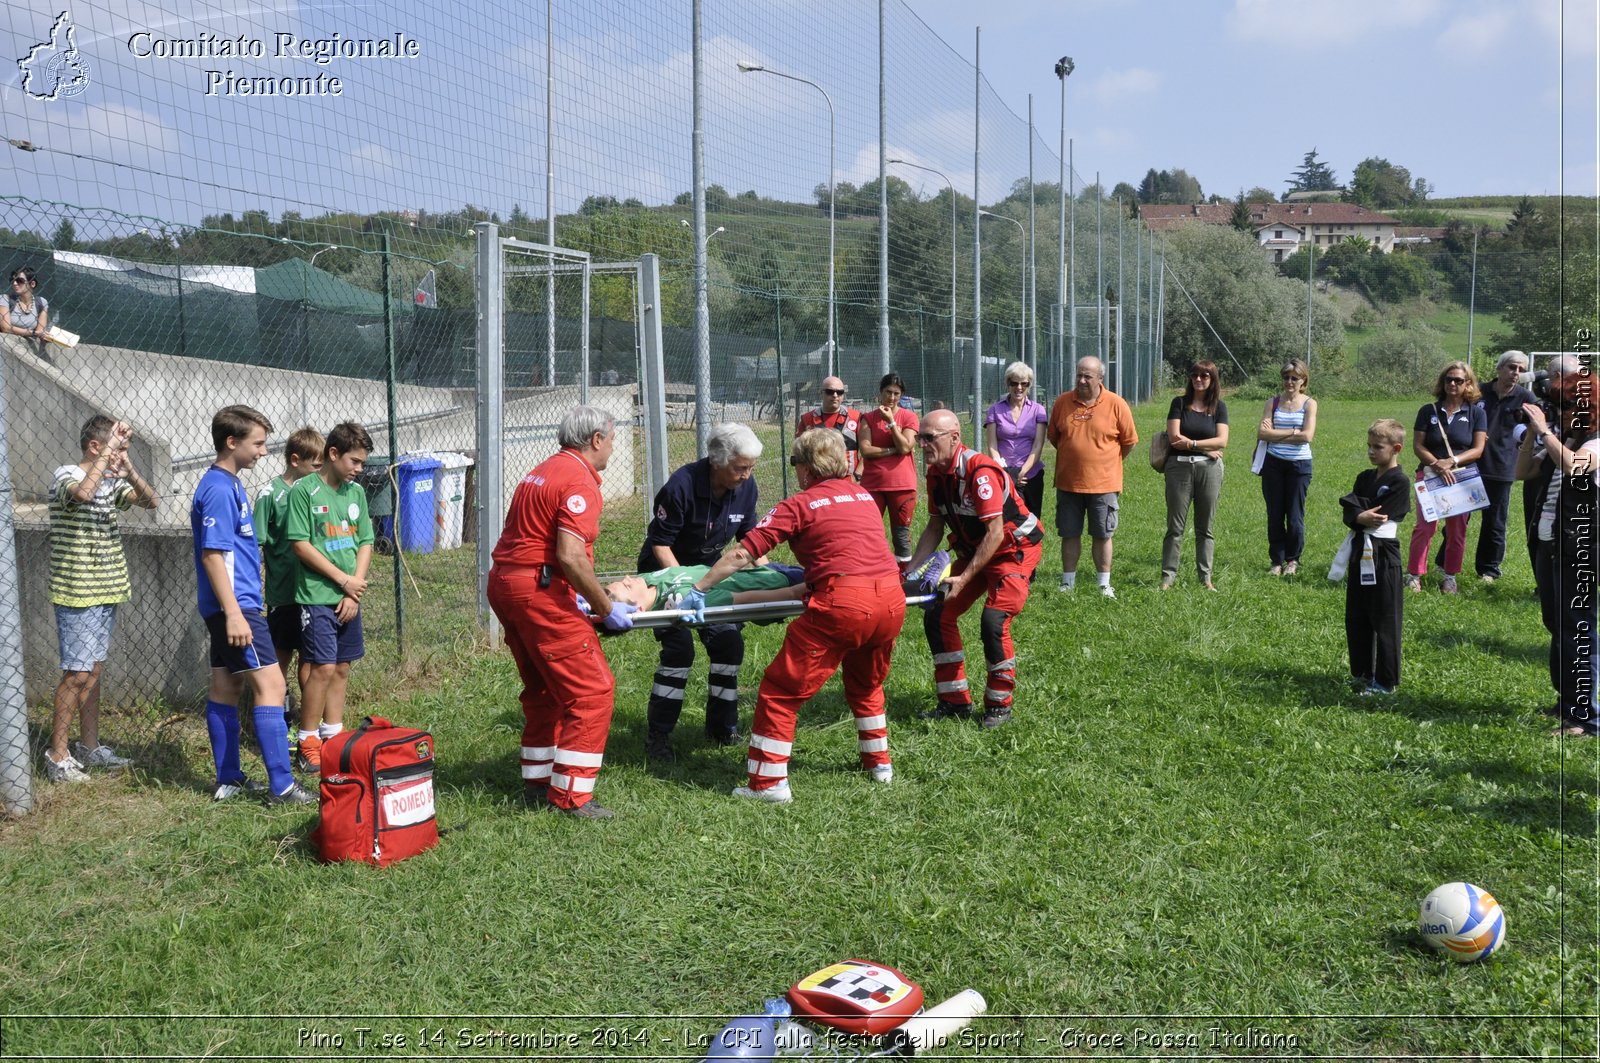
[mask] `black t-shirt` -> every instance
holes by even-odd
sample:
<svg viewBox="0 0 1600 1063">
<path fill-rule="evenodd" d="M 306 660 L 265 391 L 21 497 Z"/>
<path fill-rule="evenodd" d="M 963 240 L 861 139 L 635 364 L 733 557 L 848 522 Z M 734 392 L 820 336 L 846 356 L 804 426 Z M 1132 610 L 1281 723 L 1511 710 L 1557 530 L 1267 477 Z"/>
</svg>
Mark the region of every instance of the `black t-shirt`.
<svg viewBox="0 0 1600 1063">
<path fill-rule="evenodd" d="M 1218 426 L 1228 424 L 1228 416 L 1225 402 L 1218 400 L 1214 416 L 1190 410 L 1181 395 L 1173 398 L 1168 415 L 1168 420 L 1176 419 L 1180 420 L 1180 431 L 1184 437 L 1194 440 L 1212 439 L 1218 436 Z"/>
<path fill-rule="evenodd" d="M 1377 468 L 1370 468 L 1358 474 L 1347 505 L 1342 498 L 1343 522 L 1353 530 L 1366 531 L 1354 518 L 1360 513 L 1377 505 L 1389 520 L 1399 522 L 1411 511 L 1412 483 L 1401 468 L 1397 467 L 1380 472 Z"/>
<path fill-rule="evenodd" d="M 1510 395 L 1502 399 L 1491 384 L 1484 392 L 1479 404 L 1485 413 L 1487 436 L 1485 450 L 1479 461 L 1480 474 L 1487 479 L 1509 481 L 1514 479 L 1517 443 L 1512 430 L 1521 420 L 1521 405 L 1537 401 L 1531 391 L 1520 385 L 1514 386 Z"/>
<path fill-rule="evenodd" d="M 1479 405 L 1464 405 L 1452 415 L 1445 415 L 1439 404 L 1431 403 L 1420 408 L 1413 429 L 1424 433 L 1423 445 L 1437 460 L 1449 457 L 1462 452 L 1471 448 L 1475 433 L 1488 430 L 1485 410 Z M 1446 420 L 1450 447 L 1446 447 L 1440 424 L 1441 419 Z"/>
</svg>

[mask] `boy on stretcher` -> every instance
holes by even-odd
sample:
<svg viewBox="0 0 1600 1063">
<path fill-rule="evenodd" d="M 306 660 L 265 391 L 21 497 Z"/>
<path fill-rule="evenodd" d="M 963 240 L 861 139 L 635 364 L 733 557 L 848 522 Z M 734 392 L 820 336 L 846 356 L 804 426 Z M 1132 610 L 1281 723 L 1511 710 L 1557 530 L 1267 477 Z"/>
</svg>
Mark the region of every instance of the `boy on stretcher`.
<svg viewBox="0 0 1600 1063">
<path fill-rule="evenodd" d="M 803 571 L 799 567 L 779 564 L 768 564 L 739 570 L 707 593 L 707 604 L 711 606 L 740 605 L 761 602 L 794 600 L 803 597 L 805 590 Z M 637 575 L 627 576 L 606 586 L 606 593 L 615 601 L 629 602 L 644 611 L 672 609 L 680 597 L 709 571 L 709 566 L 675 566 Z"/>
</svg>

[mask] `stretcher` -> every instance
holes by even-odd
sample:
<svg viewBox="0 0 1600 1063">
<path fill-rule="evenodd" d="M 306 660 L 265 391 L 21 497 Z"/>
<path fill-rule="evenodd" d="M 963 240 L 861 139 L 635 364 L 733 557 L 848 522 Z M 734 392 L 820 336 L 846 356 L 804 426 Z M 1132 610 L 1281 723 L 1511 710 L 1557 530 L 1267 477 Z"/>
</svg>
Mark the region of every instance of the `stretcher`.
<svg viewBox="0 0 1600 1063">
<path fill-rule="evenodd" d="M 796 616 L 805 610 L 807 604 L 802 599 L 706 607 L 704 624 L 717 624 L 776 621 Z M 690 626 L 695 614 L 691 611 L 667 609 L 634 612 L 631 616 L 634 628 L 655 629 Z M 927 606 L 942 596 L 938 593 L 908 595 L 906 602 L 908 608 Z"/>
</svg>

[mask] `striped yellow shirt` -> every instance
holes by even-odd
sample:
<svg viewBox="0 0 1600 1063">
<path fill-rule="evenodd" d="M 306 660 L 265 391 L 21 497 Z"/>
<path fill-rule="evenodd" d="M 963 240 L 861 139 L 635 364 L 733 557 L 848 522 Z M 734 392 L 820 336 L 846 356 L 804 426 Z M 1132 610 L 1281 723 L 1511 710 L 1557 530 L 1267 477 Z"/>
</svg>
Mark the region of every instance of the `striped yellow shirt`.
<svg viewBox="0 0 1600 1063">
<path fill-rule="evenodd" d="M 50 541 L 50 597 L 53 604 L 76 608 L 127 602 L 131 597 L 131 585 L 115 511 L 130 509 L 135 491 L 129 483 L 119 478 L 103 477 L 92 500 L 81 504 L 70 496 L 87 475 L 79 464 L 60 466 L 54 474 L 49 495 Z"/>
</svg>

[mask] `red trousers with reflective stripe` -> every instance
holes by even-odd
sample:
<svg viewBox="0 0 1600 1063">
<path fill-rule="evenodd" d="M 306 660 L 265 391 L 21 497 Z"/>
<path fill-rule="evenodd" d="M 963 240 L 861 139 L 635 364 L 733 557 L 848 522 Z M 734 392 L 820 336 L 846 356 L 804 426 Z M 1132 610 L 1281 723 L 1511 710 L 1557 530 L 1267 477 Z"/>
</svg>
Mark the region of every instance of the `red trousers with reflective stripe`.
<svg viewBox="0 0 1600 1063">
<path fill-rule="evenodd" d="M 1012 704 L 1015 681 L 1015 650 L 1010 631 L 1011 619 L 1021 612 L 1028 597 L 1029 580 L 1041 557 L 1041 544 L 1028 544 L 1019 549 L 1001 551 L 955 596 L 944 600 L 941 606 L 939 628 L 945 654 L 952 656 L 965 653 L 959 625 L 960 618 L 982 594 L 985 606 L 1005 614 L 997 647 L 984 645 L 988 670 L 984 701 L 985 707 L 1004 708 Z M 935 680 L 940 690 L 939 699 L 948 704 L 970 706 L 973 700 L 969 688 L 951 689 L 952 685 L 966 683 L 966 674 L 963 656 L 935 665 Z M 965 571 L 965 562 L 958 559 L 952 567 L 953 575 Z"/>
<path fill-rule="evenodd" d="M 839 576 L 812 593 L 805 611 L 790 623 L 782 648 L 766 671 L 759 688 L 747 764 L 750 788 L 760 790 L 784 783 L 799 710 L 841 667 L 845 697 L 856 720 L 859 756 L 864 768 L 889 764 L 883 688 L 895 640 L 904 625 L 905 597 L 899 577 L 876 579 Z"/>
<path fill-rule="evenodd" d="M 546 588 L 539 588 L 539 569 L 496 565 L 492 567 L 487 580 L 487 598 L 501 624 L 524 685 L 520 699 L 525 720 L 522 738 L 521 770 L 525 785 L 547 784 L 550 802 L 560 808 L 574 808 L 590 801 L 604 752 L 613 712 L 615 683 L 592 622 L 577 611 L 570 585 L 557 573 Z"/>
</svg>

